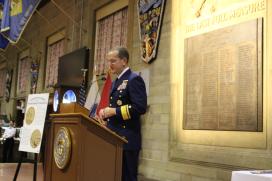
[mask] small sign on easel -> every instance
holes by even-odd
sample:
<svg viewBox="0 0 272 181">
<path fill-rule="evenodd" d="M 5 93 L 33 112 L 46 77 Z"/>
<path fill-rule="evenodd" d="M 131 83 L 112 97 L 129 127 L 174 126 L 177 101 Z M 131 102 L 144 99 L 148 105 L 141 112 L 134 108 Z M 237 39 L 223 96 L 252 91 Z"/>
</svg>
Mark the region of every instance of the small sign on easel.
<svg viewBox="0 0 272 181">
<path fill-rule="evenodd" d="M 19 151 L 22 151 L 34 153 L 39 153 L 41 144 L 44 126 L 46 113 L 47 109 L 49 94 L 47 93 L 43 93 L 45 94 L 32 94 L 28 96 L 28 98 L 26 110 L 23 127 L 21 129 L 21 138 L 19 147 Z"/>
<path fill-rule="evenodd" d="M 33 181 L 36 181 L 37 171 L 38 154 L 40 151 L 45 120 L 48 103 L 49 95 L 48 93 L 45 93 L 41 94 L 30 94 L 28 97 L 27 105 L 25 115 L 23 126 L 21 129 L 20 134 L 20 138 L 19 151 L 26 152 L 35 153 L 35 157 L 33 162 L 34 166 Z M 22 152 L 21 155 L 20 160 L 17 166 L 13 181 L 16 181 L 21 165 L 23 159 Z"/>
</svg>

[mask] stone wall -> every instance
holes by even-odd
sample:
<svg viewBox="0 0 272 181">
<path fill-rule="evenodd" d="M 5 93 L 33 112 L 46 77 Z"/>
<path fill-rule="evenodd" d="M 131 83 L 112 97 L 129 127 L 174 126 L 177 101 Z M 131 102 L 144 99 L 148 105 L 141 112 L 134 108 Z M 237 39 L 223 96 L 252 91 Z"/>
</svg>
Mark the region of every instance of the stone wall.
<svg viewBox="0 0 272 181">
<path fill-rule="evenodd" d="M 130 26 L 131 39 L 130 52 L 131 53 L 130 66 L 133 70 L 140 71 L 146 68 L 149 72 L 150 90 L 148 98 L 148 111 L 142 118 L 142 131 L 143 141 L 142 150 L 140 155 L 139 174 L 139 179 L 145 181 L 227 181 L 231 179 L 231 171 L 236 169 L 257 168 L 271 168 L 272 159 L 268 159 L 271 154 L 271 131 L 266 131 L 258 134 L 264 134 L 268 138 L 265 144 L 265 148 L 260 149 L 256 148 L 243 148 L 226 146 L 206 145 L 190 142 L 189 138 L 180 136 L 177 128 L 182 122 L 181 118 L 183 97 L 182 98 L 183 85 L 182 87 L 184 53 L 183 48 L 185 24 L 185 21 L 191 18 L 198 19 L 192 15 L 195 7 L 187 4 L 192 1 L 182 0 L 166 0 L 165 10 L 159 43 L 157 59 L 150 64 L 144 64 L 140 58 L 140 46 L 137 13 L 137 0 L 129 0 L 133 7 L 132 27 Z M 104 5 L 109 3 L 111 0 L 76 0 L 67 2 L 66 0 L 59 0 L 55 1 L 76 21 L 72 21 L 51 3 L 49 3 L 38 11 L 51 22 L 49 24 L 39 15 L 35 13 L 24 32 L 22 38 L 31 43 L 30 47 L 23 39 L 15 46 L 10 46 L 4 54 L 8 59 L 8 67 L 14 69 L 11 93 L 11 99 L 9 103 L 1 100 L 1 111 L 12 115 L 16 113 L 15 106 L 15 101 L 19 98 L 15 93 L 17 74 L 17 67 L 18 53 L 25 49 L 29 48 L 32 56 L 36 56 L 40 51 L 42 56 L 40 64 L 40 71 L 37 92 L 44 92 L 45 67 L 46 51 L 46 40 L 48 36 L 62 29 L 66 30 L 65 31 L 66 42 L 65 51 L 67 53 L 85 45 L 91 49 L 90 60 L 93 61 L 93 55 L 95 23 L 95 10 Z M 271 13 L 272 3 L 267 1 L 266 9 L 268 13 L 264 15 L 264 115 L 264 130 L 271 130 L 271 115 L 268 110 L 271 108 L 271 102 L 267 97 L 272 88 L 268 82 L 271 81 L 271 63 L 268 61 L 272 54 L 266 50 L 271 46 L 271 35 L 266 30 L 271 27 Z M 217 1 L 217 8 L 216 13 L 229 7 L 243 5 L 247 0 Z M 194 154 L 198 154 L 198 158 L 184 159 L 182 154 L 185 150 L 189 150 Z M 214 16 L 204 9 L 202 16 Z M 244 163 L 245 159 L 252 159 L 248 168 Z M 233 160 L 236 164 L 224 164 L 226 160 Z M 219 133 L 210 132 L 206 135 L 218 136 Z M 246 157 L 240 157 L 239 152 L 243 153 Z M 259 140 L 252 139 L 252 145 Z M 225 153 L 233 153 L 226 156 L 221 156 Z M 218 157 L 217 152 L 223 153 Z M 258 162 L 258 158 L 262 158 L 262 161 Z M 212 152 L 206 155 L 207 150 Z M 201 133 L 195 130 L 195 134 Z M 248 133 L 249 136 L 255 133 Z M 213 1 L 207 1 L 208 4 Z"/>
</svg>

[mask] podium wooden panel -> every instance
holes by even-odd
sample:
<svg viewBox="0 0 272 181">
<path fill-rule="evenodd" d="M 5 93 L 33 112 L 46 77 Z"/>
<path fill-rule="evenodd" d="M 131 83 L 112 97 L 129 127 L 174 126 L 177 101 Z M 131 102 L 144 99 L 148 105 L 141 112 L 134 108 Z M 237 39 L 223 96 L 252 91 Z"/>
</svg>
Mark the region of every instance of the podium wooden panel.
<svg viewBox="0 0 272 181">
<path fill-rule="evenodd" d="M 121 181 L 122 163 L 122 149 L 123 143 L 128 142 L 123 138 L 122 138 L 110 130 L 97 123 L 94 119 L 87 117 L 84 113 L 84 109 L 78 105 L 69 105 L 71 109 L 62 109 L 66 113 L 52 114 L 50 116 L 51 118 L 49 132 L 46 145 L 45 168 L 45 181 L 58 181 L 62 180 L 69 181 Z M 72 151 L 70 161 L 64 169 L 59 169 L 56 164 L 53 157 L 55 135 L 62 126 L 68 128 L 71 134 L 72 144 Z"/>
</svg>

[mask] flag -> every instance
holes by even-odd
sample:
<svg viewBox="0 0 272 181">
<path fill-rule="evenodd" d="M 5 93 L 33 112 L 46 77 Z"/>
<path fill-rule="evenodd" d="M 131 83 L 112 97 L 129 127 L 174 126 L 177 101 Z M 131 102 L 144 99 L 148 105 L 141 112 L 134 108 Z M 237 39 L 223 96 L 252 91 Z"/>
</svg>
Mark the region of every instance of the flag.
<svg viewBox="0 0 272 181">
<path fill-rule="evenodd" d="M 5 11 L 7 8 L 7 4 L 5 0 L 0 0 L 0 6 L 4 7 L 2 8 L 4 9 L 0 9 L 0 20 L 1 30 L 2 28 L 2 23 L 6 21 L 3 19 L 6 19 L 6 13 L 5 15 L 6 11 Z M 7 46 L 9 43 L 8 39 L 6 38 L 5 37 L 2 33 L 1 31 L 0 38 L 0 48 L 1 50 L 5 50 Z M 8 17 L 7 19 L 9 19 Z"/>
<path fill-rule="evenodd" d="M 84 107 L 91 111 L 92 111 L 93 108 L 94 114 L 97 106 L 97 105 L 101 98 L 100 97 L 100 96 L 97 79 L 96 80 L 96 76 L 93 76 L 93 78 L 91 86 L 88 93 L 86 101 Z"/>
<path fill-rule="evenodd" d="M 1 30 L 6 30 L 2 33 L 4 33 L 9 41 L 13 43 L 17 43 L 26 25 L 30 19 L 30 18 L 36 9 L 41 0 L 15 0 L 17 1 L 11 0 L 6 0 L 4 1 L 9 1 L 10 8 L 9 13 L 9 23 L 8 20 L 0 24 L 2 25 Z"/>
<path fill-rule="evenodd" d="M 93 104 L 90 110 L 89 117 L 95 117 L 96 116 L 96 112 L 98 104 L 98 103 L 100 100 L 101 99 L 100 94 L 98 91 L 99 96 L 99 101 L 98 102 L 96 102 Z"/>
<path fill-rule="evenodd" d="M 106 79 L 106 81 L 103 88 L 100 102 L 96 110 L 96 114 L 98 114 L 100 110 L 108 106 L 109 104 L 109 97 L 111 89 L 112 83 L 111 78 L 109 72 Z"/>
<path fill-rule="evenodd" d="M 1 50 L 5 50 L 7 46 L 9 43 L 9 42 L 1 33 L 0 35 L 0 48 Z"/>
<path fill-rule="evenodd" d="M 86 99 L 86 95 L 85 84 L 85 80 L 84 77 L 80 86 L 79 95 L 79 103 L 78 101 L 79 105 L 84 106 Z"/>
<path fill-rule="evenodd" d="M 95 95 L 93 104 L 90 106 L 90 112 L 89 117 L 95 117 L 96 115 L 96 111 L 99 103 L 101 99 L 101 98 L 100 94 L 99 89 L 97 89 L 97 92 L 93 95 Z M 97 81 L 95 84 L 96 84 L 97 88 L 98 88 Z"/>
<path fill-rule="evenodd" d="M 0 2 L 3 8 L 2 11 L 2 15 L 1 20 L 2 18 L 1 25 L 1 32 L 2 32 L 6 31 L 10 29 L 10 0 L 0 0 Z"/>
</svg>

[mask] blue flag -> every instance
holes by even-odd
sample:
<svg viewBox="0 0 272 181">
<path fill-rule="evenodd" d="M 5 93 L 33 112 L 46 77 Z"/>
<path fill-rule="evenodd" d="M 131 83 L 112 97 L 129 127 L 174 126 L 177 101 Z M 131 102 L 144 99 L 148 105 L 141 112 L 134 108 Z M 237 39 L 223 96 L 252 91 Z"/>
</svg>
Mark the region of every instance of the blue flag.
<svg viewBox="0 0 272 181">
<path fill-rule="evenodd" d="M 1 20 L 2 18 L 1 25 L 1 32 L 8 31 L 10 28 L 10 0 L 0 0 L 0 2 L 3 6 L 2 11 L 2 16 Z"/>
<path fill-rule="evenodd" d="M 7 5 L 6 2 L 7 4 L 6 0 L 0 0 L 0 7 L 1 5 L 0 12 L 1 10 L 0 15 L 0 24 L 2 25 L 3 20 L 5 16 L 5 10 L 4 10 Z M 7 46 L 9 42 L 1 32 L 0 35 L 0 49 L 2 50 L 6 49 Z"/>
<path fill-rule="evenodd" d="M 95 103 L 95 105 L 94 103 L 90 110 L 89 117 L 95 117 L 96 115 L 96 111 L 98 104 L 99 103 Z"/>
<path fill-rule="evenodd" d="M 30 18 L 36 9 L 41 0 L 5 0 L 4 4 L 8 4 L 10 8 L 5 9 L 5 7 L 4 6 L 4 10 L 6 10 L 5 14 L 9 14 L 9 19 L 5 19 L 5 22 L 1 23 L 1 30 L 5 31 L 3 32 L 9 40 L 9 41 L 13 43 L 17 43 L 26 25 L 30 19 Z M 8 1 L 7 3 L 5 2 Z"/>
<path fill-rule="evenodd" d="M 104 80 L 102 79 L 98 79 L 97 81 L 96 76 L 93 76 L 92 84 L 88 93 L 87 99 L 84 106 L 86 108 L 89 110 L 90 110 L 89 117 L 95 117 L 96 113 L 96 111 L 99 101 L 100 103 L 101 97 L 99 92 L 98 81 L 99 80 Z"/>
<path fill-rule="evenodd" d="M 5 37 L 4 38 L 2 34 L 0 34 L 0 48 L 1 50 L 5 50 L 7 46 L 9 43 L 9 42 Z"/>
</svg>

